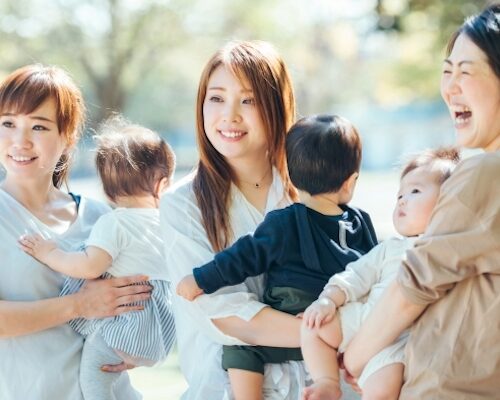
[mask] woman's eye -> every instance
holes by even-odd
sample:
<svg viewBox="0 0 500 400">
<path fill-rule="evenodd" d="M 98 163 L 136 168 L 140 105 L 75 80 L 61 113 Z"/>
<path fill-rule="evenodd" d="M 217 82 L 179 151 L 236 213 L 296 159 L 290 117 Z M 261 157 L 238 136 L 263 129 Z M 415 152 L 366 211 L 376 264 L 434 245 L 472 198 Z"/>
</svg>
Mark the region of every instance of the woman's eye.
<svg viewBox="0 0 500 400">
<path fill-rule="evenodd" d="M 1 125 L 8 128 L 13 127 L 13 123 L 9 121 L 3 121 Z"/>
<path fill-rule="evenodd" d="M 224 100 L 219 96 L 210 96 L 209 99 L 210 102 L 221 102 Z"/>
<path fill-rule="evenodd" d="M 243 102 L 243 104 L 247 104 L 254 105 L 255 103 L 255 99 L 253 98 L 247 98 L 249 99 L 244 99 Z"/>
<path fill-rule="evenodd" d="M 445 69 L 442 73 L 446 75 L 447 74 L 451 74 L 452 73 L 451 70 Z"/>
<path fill-rule="evenodd" d="M 44 126 L 40 125 L 36 125 L 31 128 L 35 131 L 40 131 L 49 130 Z"/>
</svg>

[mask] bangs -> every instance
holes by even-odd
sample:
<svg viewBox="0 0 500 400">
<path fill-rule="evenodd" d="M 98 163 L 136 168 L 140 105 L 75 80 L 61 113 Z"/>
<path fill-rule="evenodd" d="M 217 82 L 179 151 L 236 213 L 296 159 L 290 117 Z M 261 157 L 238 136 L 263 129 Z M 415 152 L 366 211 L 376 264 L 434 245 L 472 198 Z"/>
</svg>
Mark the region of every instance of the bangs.
<svg viewBox="0 0 500 400">
<path fill-rule="evenodd" d="M 0 91 L 0 111 L 2 114 L 8 112 L 18 114 L 29 114 L 36 110 L 41 105 L 54 94 L 54 90 L 41 76 L 33 75 L 27 79 L 19 81 L 15 80 L 12 81 Z"/>
</svg>

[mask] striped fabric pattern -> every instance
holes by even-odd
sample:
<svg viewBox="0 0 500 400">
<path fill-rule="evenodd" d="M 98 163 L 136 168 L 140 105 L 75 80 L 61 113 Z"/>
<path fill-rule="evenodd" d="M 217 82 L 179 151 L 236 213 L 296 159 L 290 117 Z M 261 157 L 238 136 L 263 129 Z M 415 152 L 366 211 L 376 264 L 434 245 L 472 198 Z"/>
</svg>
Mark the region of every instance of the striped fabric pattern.
<svg viewBox="0 0 500 400">
<path fill-rule="evenodd" d="M 77 332 L 86 337 L 96 331 L 100 333 L 109 347 L 127 354 L 133 357 L 143 358 L 155 362 L 164 360 L 173 346 L 175 339 L 174 317 L 172 312 L 170 283 L 163 280 L 152 280 L 148 282 L 154 287 L 150 299 L 144 302 L 144 310 L 125 313 L 118 316 L 101 319 L 88 320 L 83 318 L 71 320 L 69 324 Z M 80 279 L 67 278 L 60 295 L 61 296 L 77 292 L 85 281 Z M 105 273 L 103 278 L 111 278 L 111 274 Z"/>
</svg>

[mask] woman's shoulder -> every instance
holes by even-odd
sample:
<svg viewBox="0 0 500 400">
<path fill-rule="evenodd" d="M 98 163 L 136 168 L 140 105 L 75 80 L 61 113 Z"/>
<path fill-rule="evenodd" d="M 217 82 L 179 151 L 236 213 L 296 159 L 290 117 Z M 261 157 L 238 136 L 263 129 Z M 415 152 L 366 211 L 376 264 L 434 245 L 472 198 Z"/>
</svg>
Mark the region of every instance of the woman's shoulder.
<svg viewBox="0 0 500 400">
<path fill-rule="evenodd" d="M 457 167 L 451 177 L 457 176 L 461 174 L 473 174 L 478 175 L 486 173 L 491 173 L 491 177 L 497 177 L 497 173 L 499 169 L 500 165 L 500 151 L 492 152 L 479 154 L 468 158 L 461 162 Z"/>
<path fill-rule="evenodd" d="M 498 193 L 500 189 L 500 176 L 498 172 L 500 169 L 500 152 L 494 152 L 477 155 L 466 159 L 460 163 L 452 174 L 444 183 L 441 188 L 440 204 L 448 207 L 454 207 L 476 214 L 488 215 L 493 212 L 496 213 L 498 208 Z"/>
<path fill-rule="evenodd" d="M 80 196 L 79 213 L 81 215 L 86 215 L 90 214 L 94 215 L 98 217 L 107 213 L 111 211 L 111 207 L 105 203 L 101 201 L 85 196 Z"/>
<path fill-rule="evenodd" d="M 466 159 L 460 163 L 447 181 L 442 186 L 442 193 L 448 193 L 454 195 L 458 195 L 461 193 L 467 193 L 472 196 L 486 191 L 491 192 L 493 188 L 500 184 L 499 174 L 500 166 L 500 152 L 496 152 L 480 154 Z"/>
<path fill-rule="evenodd" d="M 160 217 L 178 220 L 179 218 L 186 219 L 187 216 L 199 219 L 201 214 L 198 206 L 196 197 L 193 188 L 193 184 L 194 174 L 190 174 L 177 182 L 168 189 L 162 196 L 160 202 Z"/>
<path fill-rule="evenodd" d="M 195 199 L 195 195 L 193 189 L 193 181 L 195 175 L 192 173 L 182 178 L 171 186 L 162 196 L 162 201 L 171 202 L 169 201 L 183 199 L 191 201 Z"/>
</svg>

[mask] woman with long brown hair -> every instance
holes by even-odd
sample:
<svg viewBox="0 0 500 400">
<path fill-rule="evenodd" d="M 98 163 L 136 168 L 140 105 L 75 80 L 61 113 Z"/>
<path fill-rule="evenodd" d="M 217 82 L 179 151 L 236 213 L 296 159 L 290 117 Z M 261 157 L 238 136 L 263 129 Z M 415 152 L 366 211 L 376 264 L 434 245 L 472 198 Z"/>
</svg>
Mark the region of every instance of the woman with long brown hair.
<svg viewBox="0 0 500 400">
<path fill-rule="evenodd" d="M 197 137 L 200 159 L 196 171 L 163 197 L 160 206 L 161 220 L 166 246 L 166 259 L 173 287 L 194 268 L 212 259 L 215 253 L 232 244 L 237 238 L 254 230 L 268 211 L 289 205 L 297 196 L 287 173 L 284 144 L 286 132 L 295 119 L 295 102 L 291 83 L 286 65 L 269 43 L 255 42 L 231 42 L 214 54 L 205 67 L 199 85 L 196 114 L 197 120 Z M 179 347 L 181 368 L 189 387 L 183 399 L 220 399 L 231 398 L 227 376 L 221 366 L 221 346 L 249 344 L 284 347 L 299 346 L 300 319 L 272 309 L 260 302 L 264 277 L 248 278 L 243 284 L 222 289 L 212 295 L 202 296 L 190 303 L 175 295 L 173 301 Z M 305 380 L 304 365 L 298 361 L 266 367 L 265 398 L 296 399 Z"/>
</svg>

